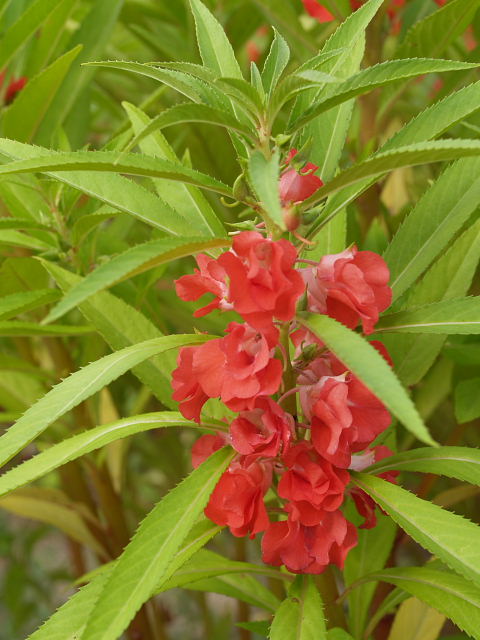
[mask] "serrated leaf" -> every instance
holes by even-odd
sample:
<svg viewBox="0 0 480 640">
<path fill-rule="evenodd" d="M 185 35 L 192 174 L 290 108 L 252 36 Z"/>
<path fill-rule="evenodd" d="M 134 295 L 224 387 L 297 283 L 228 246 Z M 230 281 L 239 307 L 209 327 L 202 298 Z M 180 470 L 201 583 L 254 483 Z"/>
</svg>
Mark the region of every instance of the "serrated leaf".
<svg viewBox="0 0 480 640">
<path fill-rule="evenodd" d="M 18 19 L 2 36 L 2 46 L 0 54 L 0 69 L 3 69 L 15 54 L 27 41 L 42 24 L 45 19 L 51 14 L 55 7 L 51 0 L 35 0 L 21 15 Z"/>
<path fill-rule="evenodd" d="M 376 332 L 417 333 L 449 334 L 480 334 L 480 297 L 471 297 L 469 298 L 448 300 L 410 309 L 406 309 L 395 313 L 383 315 L 375 329 Z"/>
<path fill-rule="evenodd" d="M 248 575 L 226 575 L 198 580 L 184 587 L 190 590 L 211 593 L 217 593 L 249 604 L 253 606 L 267 611 L 273 613 L 279 605 L 279 601 L 273 593 L 258 580 L 252 576 Z"/>
<path fill-rule="evenodd" d="M 480 180 L 478 176 L 480 168 L 480 159 L 461 160 L 447 168 L 417 203 L 393 238 L 383 255 L 391 271 L 391 283 L 394 299 L 398 298 L 411 285 L 442 251 L 448 242 L 467 220 L 480 202 Z"/>
<path fill-rule="evenodd" d="M 166 238 L 137 245 L 114 257 L 87 275 L 77 286 L 70 289 L 66 295 L 49 313 L 43 322 L 47 323 L 57 319 L 96 293 L 119 282 L 162 264 L 203 251 L 217 247 L 227 247 L 231 242 L 227 239 L 219 239 L 205 240 L 194 238 Z"/>
<path fill-rule="evenodd" d="M 157 116 L 141 131 L 137 133 L 127 148 L 127 151 L 131 149 L 143 139 L 155 131 L 163 129 L 173 125 L 190 122 L 194 122 L 215 125 L 240 133 L 252 142 L 255 140 L 254 129 L 240 122 L 238 118 L 226 111 L 222 111 L 204 104 L 196 104 L 187 103 L 176 105 L 161 113 Z"/>
<path fill-rule="evenodd" d="M 399 80 L 403 80 L 428 73 L 437 73 L 474 68 L 478 65 L 454 61 L 415 58 L 411 59 L 388 61 L 368 68 L 361 71 L 342 83 L 333 87 L 328 97 L 316 102 L 290 125 L 287 132 L 292 133 L 301 129 L 312 120 L 331 108 L 349 100 L 354 97 L 367 93 L 379 87 L 386 86 Z"/>
<path fill-rule="evenodd" d="M 196 215 L 203 226 L 209 228 L 214 236 L 226 236 L 225 228 L 208 201 L 200 189 L 191 185 L 172 180 L 160 179 L 153 179 L 157 194 L 185 218 L 190 220 Z M 139 144 L 142 152 L 155 157 L 159 157 L 174 162 L 178 162 L 177 156 L 163 135 L 158 131 Z M 128 103 L 122 103 L 131 121 L 134 131 L 137 135 L 151 120 L 143 111 Z"/>
<path fill-rule="evenodd" d="M 474 140 L 458 139 L 430 142 L 424 142 L 411 145 L 407 147 L 400 147 L 390 151 L 380 153 L 342 172 L 332 180 L 322 187 L 312 196 L 302 204 L 305 209 L 309 208 L 321 201 L 327 196 L 338 191 L 346 186 L 352 185 L 363 180 L 374 176 L 378 178 L 395 169 L 403 167 L 435 162 L 440 162 L 454 160 L 458 158 L 475 156 L 480 154 L 480 143 Z"/>
<path fill-rule="evenodd" d="M 380 153 L 417 142 L 426 141 L 437 137 L 450 127 L 477 110 L 480 104 L 480 81 L 466 87 L 427 108 L 410 121 L 384 144 L 378 153 Z M 329 220 L 333 218 L 375 181 L 369 179 L 353 186 L 347 187 L 330 197 L 319 221 L 313 224 L 307 236 L 313 238 L 320 228 Z M 441 201 L 437 201 L 435 209 L 441 208 Z M 427 219 L 423 218 L 424 224 Z"/>
<path fill-rule="evenodd" d="M 54 387 L 42 398 L 28 409 L 22 417 L 0 437 L 0 460 L 2 465 L 6 462 L 25 446 L 34 439 L 56 420 L 84 400 L 136 365 L 157 354 L 188 344 L 202 344 L 208 337 L 198 335 L 173 335 L 146 341 L 105 356 L 74 373 Z"/>
<path fill-rule="evenodd" d="M 30 80 L 18 95 L 13 103 L 6 111 L 3 117 L 3 133 L 5 137 L 16 139 L 22 142 L 29 142 L 34 139 L 36 133 L 55 95 L 59 89 L 71 65 L 82 49 L 79 45 L 56 60 L 38 75 Z"/>
<path fill-rule="evenodd" d="M 79 309 L 86 319 L 94 326 L 110 347 L 114 350 L 118 350 L 145 340 L 154 339 L 163 335 L 156 326 L 141 313 L 121 299 L 107 292 L 101 292 L 93 296 L 88 300 L 80 304 Z M 175 365 L 174 352 L 166 352 L 160 356 L 156 356 L 134 367 L 132 371 L 141 381 L 151 389 L 154 394 L 166 407 L 176 408 L 176 403 L 172 400 L 170 383 L 172 371 Z M 64 292 L 81 282 L 81 278 L 55 264 L 43 260 L 42 265 L 60 286 Z"/>
<path fill-rule="evenodd" d="M 6 472 L 0 476 L 0 496 L 6 494 L 35 480 L 67 463 L 117 440 L 152 429 L 173 427 L 177 426 L 206 429 L 215 428 L 221 429 L 221 425 L 210 423 L 199 425 L 187 420 L 178 412 L 157 412 L 130 417 L 93 428 L 65 439 L 59 443 L 52 446 Z"/>
<path fill-rule="evenodd" d="M 383 357 L 362 337 L 328 316 L 311 314 L 299 319 L 301 323 L 324 342 L 338 357 L 385 405 L 404 425 L 413 434 L 420 440 L 431 445 L 435 444 L 412 402 L 393 371 Z"/>
<path fill-rule="evenodd" d="M 402 488 L 375 476 L 355 473 L 351 475 L 354 483 L 369 494 L 380 507 L 393 518 L 398 525 L 417 542 L 457 572 L 479 584 L 480 580 L 480 527 L 461 517 L 420 498 Z"/>
<path fill-rule="evenodd" d="M 75 594 L 46 621 L 36 632 L 29 636 L 28 640 L 76 640 L 82 636 L 86 623 L 94 605 L 108 577 L 112 573 L 114 562 L 100 566 L 100 571 L 88 584 Z M 205 518 L 193 527 L 184 544 L 183 548 L 178 551 L 171 563 L 168 570 L 167 576 L 171 575 L 199 549 L 203 546 L 221 529 Z"/>
<path fill-rule="evenodd" d="M 469 580 L 451 572 L 438 570 L 427 567 L 402 567 L 388 569 L 370 574 L 365 580 L 378 580 L 390 583 L 400 588 L 438 610 L 449 618 L 461 629 L 465 631 L 475 638 L 480 627 L 480 589 Z"/>
<path fill-rule="evenodd" d="M 108 577 L 90 616 L 82 640 L 116 640 L 126 628 L 138 609 L 150 596 L 153 590 L 158 587 L 175 555 L 207 503 L 210 495 L 218 480 L 229 464 L 233 456 L 231 450 L 224 448 L 211 456 L 156 505 L 143 521 L 131 541 L 115 564 L 112 572 Z"/>
<path fill-rule="evenodd" d="M 2 230 L 0 237 L 0 245 L 5 245 L 22 247 L 38 251 L 50 251 L 55 247 L 51 244 L 22 232 L 14 230 Z"/>
<path fill-rule="evenodd" d="M 14 293 L 0 298 L 0 320 L 6 320 L 31 310 L 38 308 L 55 301 L 60 297 L 59 292 L 53 289 L 43 289 Z"/>
<path fill-rule="evenodd" d="M 205 66 L 217 72 L 222 76 L 242 78 L 242 74 L 234 53 L 232 48 L 221 25 L 200 0 L 190 0 L 191 7 L 195 20 L 197 40 L 202 59 Z"/>
<path fill-rule="evenodd" d="M 271 94 L 275 88 L 280 77 L 288 64 L 290 57 L 290 51 L 287 43 L 278 31 L 274 28 L 274 38 L 264 64 L 261 76 L 264 89 L 267 94 Z"/>
<path fill-rule="evenodd" d="M 261 203 L 261 205 L 271 222 L 282 230 L 286 229 L 280 200 L 279 189 L 279 181 L 280 173 L 278 152 L 273 154 L 268 160 L 261 151 L 254 151 L 250 157 L 249 168 L 249 176 L 253 187 Z"/>
<path fill-rule="evenodd" d="M 312 576 L 305 575 L 297 577 L 290 589 L 287 597 L 276 612 L 271 626 L 269 636 L 270 640 L 326 640 L 327 636 L 322 600 L 313 580 Z"/>
<path fill-rule="evenodd" d="M 480 450 L 475 448 L 442 446 L 437 448 L 418 448 L 396 454 L 368 468 L 368 473 L 379 474 L 386 470 L 413 471 L 436 474 L 454 478 L 476 485 L 480 485 Z"/>
</svg>

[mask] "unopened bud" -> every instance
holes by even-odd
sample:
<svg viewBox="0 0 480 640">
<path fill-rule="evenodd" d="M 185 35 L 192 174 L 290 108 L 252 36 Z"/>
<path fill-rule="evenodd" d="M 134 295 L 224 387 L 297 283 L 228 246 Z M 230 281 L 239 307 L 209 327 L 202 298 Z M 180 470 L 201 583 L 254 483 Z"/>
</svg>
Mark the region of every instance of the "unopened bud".
<svg viewBox="0 0 480 640">
<path fill-rule="evenodd" d="M 299 226 L 301 221 L 297 208 L 294 206 L 286 206 L 283 210 L 283 219 L 287 230 L 292 231 L 296 230 Z"/>
<path fill-rule="evenodd" d="M 245 201 L 251 194 L 247 182 L 243 173 L 237 177 L 234 183 L 233 188 L 233 196 L 236 200 L 241 201 Z"/>
</svg>

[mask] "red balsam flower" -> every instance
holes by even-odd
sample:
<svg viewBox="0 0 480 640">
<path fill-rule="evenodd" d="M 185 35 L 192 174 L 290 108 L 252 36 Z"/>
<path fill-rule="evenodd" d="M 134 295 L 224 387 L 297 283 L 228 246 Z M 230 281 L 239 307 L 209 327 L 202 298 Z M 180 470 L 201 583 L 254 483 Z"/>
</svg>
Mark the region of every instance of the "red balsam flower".
<svg viewBox="0 0 480 640">
<path fill-rule="evenodd" d="M 253 538 L 258 533 L 266 530 L 269 524 L 269 520 L 264 503 L 263 498 L 271 483 L 271 466 L 255 462 L 245 468 L 238 464 L 233 463 L 227 471 L 222 475 L 211 496 L 205 511 L 205 515 L 218 525 L 229 527 L 233 535 L 237 537 L 242 537 L 249 534 Z"/>
<path fill-rule="evenodd" d="M 323 185 L 323 181 L 315 173 L 319 167 L 309 161 L 299 172 L 293 167 L 284 171 L 280 178 L 279 187 L 280 197 L 283 205 L 294 204 L 304 201 L 316 192 Z M 288 165 L 291 161 L 298 153 L 296 149 L 292 149 L 287 158 Z"/>
<path fill-rule="evenodd" d="M 391 305 L 392 293 L 388 283 L 390 276 L 389 270 L 384 260 L 377 254 L 370 251 L 358 251 L 355 246 L 338 254 L 324 256 L 316 267 L 301 269 L 307 287 L 308 297 L 308 307 L 311 312 L 326 314 L 353 329 L 362 321 L 364 333 L 371 334 L 381 312 Z"/>
<path fill-rule="evenodd" d="M 295 573 L 306 573 L 317 574 L 322 573 L 329 564 L 334 564 L 342 569 L 349 550 L 357 544 L 357 533 L 354 525 L 345 519 L 341 511 L 326 512 L 321 523 L 311 527 L 304 526 L 297 521 L 287 520 L 271 523 L 263 537 L 262 544 L 262 557 L 264 562 L 276 566 L 285 565 L 288 570 Z"/>
</svg>

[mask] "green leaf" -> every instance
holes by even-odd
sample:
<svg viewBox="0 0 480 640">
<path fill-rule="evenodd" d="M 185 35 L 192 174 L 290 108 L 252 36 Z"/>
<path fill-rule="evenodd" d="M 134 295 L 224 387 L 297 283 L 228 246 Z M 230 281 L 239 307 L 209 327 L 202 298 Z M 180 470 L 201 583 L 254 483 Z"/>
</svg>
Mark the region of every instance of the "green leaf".
<svg viewBox="0 0 480 640">
<path fill-rule="evenodd" d="M 0 69 L 4 68 L 15 54 L 28 40 L 41 25 L 46 18 L 51 14 L 55 7 L 51 0 L 35 0 L 22 14 L 14 24 L 2 35 L 0 57 Z"/>
<path fill-rule="evenodd" d="M 197 40 L 200 52 L 204 65 L 223 76 L 242 78 L 242 74 L 233 50 L 221 25 L 200 0 L 190 0 L 191 7 L 195 20 Z"/>
<path fill-rule="evenodd" d="M 228 449 L 223 449 L 211 456 L 156 505 L 143 521 L 131 541 L 115 564 L 113 571 L 108 577 L 90 616 L 82 640 L 93 640 L 99 638 L 103 640 L 115 640 L 120 636 L 143 603 L 148 600 L 154 589 L 159 587 L 167 572 L 169 565 L 207 503 L 210 495 L 218 480 L 232 459 L 233 453 Z"/>
<path fill-rule="evenodd" d="M 34 139 L 36 133 L 55 95 L 59 89 L 71 65 L 82 49 L 79 45 L 56 60 L 47 68 L 38 75 L 30 80 L 5 113 L 3 120 L 3 132 L 6 137 L 16 139 L 22 142 L 29 142 Z"/>
<path fill-rule="evenodd" d="M 389 244 L 384 255 L 391 272 L 391 286 L 395 300 L 410 286 L 444 249 L 449 241 L 468 219 L 480 202 L 480 180 L 478 176 L 480 169 L 480 159 L 471 159 L 461 160 L 447 168 L 417 203 Z"/>
<path fill-rule="evenodd" d="M 297 577 L 290 589 L 287 597 L 277 610 L 271 626 L 269 638 L 273 640 L 326 640 L 327 636 L 321 597 L 311 576 L 306 575 Z"/>
<path fill-rule="evenodd" d="M 476 485 L 480 485 L 480 450 L 467 447 L 457 447 L 443 446 L 436 448 L 418 448 L 396 454 L 368 468 L 368 473 L 379 474 L 387 470 L 412 471 L 442 475 L 458 479 Z"/>
<path fill-rule="evenodd" d="M 412 307 L 437 301 L 454 299 L 467 294 L 473 279 L 480 257 L 480 222 L 478 221 L 459 237 L 449 250 L 445 252 L 427 272 L 419 283 L 411 289 L 405 303 Z M 411 385 L 419 381 L 426 373 L 437 357 L 445 341 L 446 335 L 397 335 L 384 333 L 383 338 L 392 356 L 397 374 L 404 384 Z"/>
<path fill-rule="evenodd" d="M 60 297 L 59 292 L 53 289 L 43 289 L 14 293 L 0 298 L 0 320 L 6 320 L 31 310 L 36 309 L 57 300 Z"/>
<path fill-rule="evenodd" d="M 476 638 L 480 624 L 480 589 L 469 580 L 450 572 L 427 567 L 404 567 L 388 569 L 370 574 L 362 582 L 371 580 L 388 582 L 400 588 L 438 610 L 452 620 L 460 628 Z"/>
<path fill-rule="evenodd" d="M 56 94 L 46 115 L 39 129 L 37 140 L 40 144 L 51 146 L 52 136 L 60 125 L 67 127 L 69 123 L 68 118 L 91 81 L 95 71 L 81 66 L 85 62 L 99 57 L 108 41 L 117 21 L 124 0 L 95 0 L 86 16 L 69 43 L 69 47 L 73 48 L 80 44 L 82 48 L 81 52 L 70 69 L 60 89 Z M 73 115 L 72 129 L 76 129 L 75 115 Z M 79 145 L 84 143 L 82 139 Z"/>
<path fill-rule="evenodd" d="M 42 336 L 75 336 L 88 334 L 94 332 L 94 328 L 90 326 L 56 325 L 42 326 L 35 322 L 11 321 L 0 321 L 0 337 L 14 336 L 19 337 Z"/>
<path fill-rule="evenodd" d="M 411 120 L 385 143 L 378 153 L 382 153 L 395 148 L 436 138 L 449 128 L 478 109 L 480 102 L 480 81 L 470 85 L 436 103 Z M 308 237 L 313 237 L 326 222 L 334 217 L 375 181 L 369 179 L 353 186 L 344 188 L 329 199 L 321 217 L 309 230 Z M 431 209 L 428 216 L 421 218 L 424 226 L 433 217 Z M 438 209 L 442 210 L 442 200 L 436 202 L 435 211 Z M 397 243 L 396 236 L 403 233 L 401 228 L 392 241 Z M 431 228 L 432 234 L 438 225 L 437 221 Z M 447 209 L 440 219 L 441 221 L 448 214 Z M 469 162 L 475 163 L 475 161 L 463 161 L 467 167 Z M 407 241 L 404 246 L 409 246 Z M 418 224 L 411 227 L 416 228 Z M 445 173 L 451 170 L 447 169 Z"/>
<path fill-rule="evenodd" d="M 322 100 L 316 102 L 289 126 L 287 132 L 292 133 L 302 128 L 312 120 L 331 108 L 349 100 L 354 97 L 367 93 L 377 88 L 388 85 L 399 80 L 403 80 L 428 73 L 437 73 L 474 68 L 478 65 L 455 61 L 414 58 L 416 59 L 397 60 L 384 62 L 361 71 L 339 85 L 334 85 L 330 95 Z"/>
<path fill-rule="evenodd" d="M 480 378 L 470 378 L 472 379 L 463 380 L 459 382 L 455 389 L 455 415 L 458 422 L 463 423 L 474 420 L 480 416 L 480 394 L 477 392 L 480 387 Z"/>
<path fill-rule="evenodd" d="M 380 507 L 393 518 L 398 525 L 418 543 L 460 574 L 479 584 L 480 580 L 480 528 L 462 517 L 447 511 L 391 483 L 374 476 L 353 473 L 352 478 L 354 483 L 369 494 Z"/>
<path fill-rule="evenodd" d="M 252 142 L 255 140 L 254 129 L 241 123 L 236 116 L 226 111 L 222 111 L 204 104 L 196 104 L 187 103 L 176 105 L 159 114 L 145 127 L 136 135 L 128 146 L 127 151 L 131 149 L 143 139 L 150 134 L 156 131 L 175 125 L 188 122 L 197 122 L 215 125 L 229 129 L 241 134 Z"/>
<path fill-rule="evenodd" d="M 93 296 L 88 300 L 80 304 L 79 309 L 89 323 L 93 325 L 113 350 L 119 350 L 145 340 L 159 338 L 162 334 L 158 328 L 140 312 L 119 298 L 107 292 L 101 292 Z M 156 356 L 134 367 L 132 371 L 144 384 L 148 386 L 159 400 L 167 407 L 176 408 L 176 404 L 171 397 L 171 372 L 175 366 L 175 352 L 165 352 L 160 356 Z M 73 286 L 81 282 L 81 278 L 55 264 L 43 260 L 42 264 L 63 290 L 67 291 Z"/>
<path fill-rule="evenodd" d="M 446 140 L 413 144 L 407 147 L 400 147 L 391 151 L 379 153 L 368 159 L 342 172 L 332 180 L 322 187 L 312 196 L 303 202 L 303 208 L 307 209 L 324 199 L 328 195 L 337 192 L 342 188 L 359 182 L 366 178 L 380 177 L 395 169 L 427 163 L 448 161 L 463 157 L 475 156 L 480 154 L 480 143 L 474 140 L 458 139 Z"/>
<path fill-rule="evenodd" d="M 191 185 L 172 180 L 160 179 L 153 179 L 154 184 L 159 196 L 186 219 L 192 220 L 194 216 L 198 217 L 200 224 L 211 230 L 211 234 L 215 236 L 225 236 L 226 232 L 224 227 L 201 190 Z M 159 130 L 139 144 L 143 153 L 175 162 L 179 161 L 174 151 L 161 133 Z M 128 103 L 122 103 L 131 121 L 134 131 L 137 135 L 151 120 L 143 111 Z"/>
<path fill-rule="evenodd" d="M 420 440 L 431 445 L 435 444 L 411 400 L 386 361 L 367 341 L 358 334 L 348 329 L 328 316 L 312 314 L 300 319 L 300 322 L 322 340 L 338 357 L 385 405 L 404 425 L 413 434 Z"/>
<path fill-rule="evenodd" d="M 261 74 L 263 86 L 266 93 L 270 95 L 275 88 L 280 77 L 288 64 L 290 57 L 290 51 L 287 43 L 283 37 L 274 28 L 274 38 L 272 43 Z"/>
<path fill-rule="evenodd" d="M 134 416 L 96 427 L 68 438 L 46 449 L 0 476 L 0 495 L 4 495 L 37 479 L 67 463 L 117 440 L 149 430 L 153 429 L 179 426 L 206 429 L 212 428 L 221 430 L 222 426 L 215 423 L 198 425 L 187 420 L 178 412 L 158 412 Z"/>
<path fill-rule="evenodd" d="M 268 636 L 270 625 L 270 620 L 259 620 L 251 622 L 236 623 L 236 626 L 242 629 L 245 629 L 252 632 L 264 637 L 267 638 Z"/>
<path fill-rule="evenodd" d="M 114 563 L 101 565 L 101 571 L 88 584 L 75 594 L 59 609 L 35 632 L 27 640 L 57 640 L 76 639 L 81 637 L 90 614 L 97 599 L 108 577 L 112 572 Z M 204 518 L 193 527 L 184 544 L 183 548 L 179 550 L 173 559 L 168 570 L 168 576 L 172 574 L 200 548 L 206 544 L 221 528 Z"/>
<path fill-rule="evenodd" d="M 470 297 L 470 298 L 447 300 L 411 309 L 407 309 L 383 316 L 375 328 L 375 332 L 414 333 L 454 334 L 480 334 L 480 297 Z"/>
<path fill-rule="evenodd" d="M 45 225 L 32 220 L 20 218 L 6 217 L 4 218 L 0 218 L 0 229 L 30 229 L 28 228 L 36 229 L 49 230 L 49 228 Z"/>
<path fill-rule="evenodd" d="M 46 242 L 35 237 L 33 237 L 21 232 L 13 230 L 2 230 L 0 237 L 0 245 L 8 245 L 21 247 L 41 251 L 51 251 L 54 247 Z"/>
<path fill-rule="evenodd" d="M 25 446 L 45 430 L 53 422 L 84 400 L 92 395 L 130 369 L 151 357 L 169 350 L 186 345 L 203 343 L 208 337 L 201 335 L 173 335 L 146 341 L 108 355 L 94 362 L 75 372 L 53 388 L 37 402 L 27 410 L 23 416 L 0 438 L 0 460 L 2 465 L 6 462 Z"/>
<path fill-rule="evenodd" d="M 137 245 L 114 257 L 90 273 L 76 286 L 69 290 L 67 294 L 50 312 L 43 322 L 47 323 L 57 319 L 94 294 L 108 287 L 145 271 L 179 258 L 186 257 L 212 248 L 229 246 L 230 242 L 228 239 L 219 239 L 205 240 L 194 238 L 166 238 Z"/>
<path fill-rule="evenodd" d="M 249 176 L 253 187 L 261 203 L 262 208 L 268 217 L 271 223 L 283 230 L 286 229 L 280 200 L 279 189 L 279 179 L 280 173 L 278 152 L 275 153 L 267 160 L 261 151 L 254 151 L 250 157 L 249 170 Z"/>
<path fill-rule="evenodd" d="M 339 628 L 336 628 L 328 630 L 327 635 L 327 640 L 354 640 L 353 636 L 352 636 L 343 629 Z"/>
<path fill-rule="evenodd" d="M 208 593 L 217 593 L 249 604 L 253 606 L 267 611 L 273 613 L 277 608 L 280 603 L 270 590 L 252 576 L 248 575 L 226 575 L 199 580 L 194 582 L 184 587 L 194 591 L 200 591 Z"/>
</svg>

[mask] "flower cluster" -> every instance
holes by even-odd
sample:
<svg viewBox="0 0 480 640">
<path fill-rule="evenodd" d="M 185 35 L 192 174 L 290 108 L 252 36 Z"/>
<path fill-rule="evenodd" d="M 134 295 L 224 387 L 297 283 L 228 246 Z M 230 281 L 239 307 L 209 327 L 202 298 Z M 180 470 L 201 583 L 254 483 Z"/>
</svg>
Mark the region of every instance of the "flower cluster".
<svg viewBox="0 0 480 640">
<path fill-rule="evenodd" d="M 379 316 L 390 304 L 389 271 L 381 257 L 369 251 L 359 251 L 354 247 L 300 268 L 297 250 L 287 239 L 273 240 L 256 231 L 244 231 L 234 237 L 231 249 L 214 258 L 199 254 L 195 273 L 176 280 L 177 295 L 185 301 L 194 301 L 209 293 L 214 300 L 194 313 L 200 317 L 214 310 L 237 312 L 243 322 L 230 322 L 223 337 L 180 350 L 177 367 L 173 374 L 173 396 L 184 416 L 201 424 L 203 404 L 215 397 L 237 415 L 230 422 L 228 430 L 200 437 L 192 449 L 192 463 L 196 466 L 228 443 L 238 453 L 215 487 L 204 513 L 215 523 L 229 527 L 234 536 L 253 536 L 264 531 L 262 549 L 264 561 L 273 565 L 285 565 L 291 572 L 320 573 L 332 562 L 342 568 L 347 552 L 357 543 L 357 528 L 345 518 L 341 509 L 346 497 L 351 496 L 367 528 L 375 525 L 374 503 L 364 492 L 350 486 L 350 470 L 360 470 L 391 453 L 384 446 L 368 447 L 390 425 L 390 414 L 374 394 L 314 335 L 296 321 L 297 305 L 319 314 L 326 314 L 353 329 L 362 327 L 364 334 L 372 333 Z M 283 203 L 303 200 L 318 188 L 318 176 L 287 167 L 279 186 Z M 371 342 L 386 359 L 390 360 L 383 344 Z"/>
</svg>

